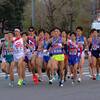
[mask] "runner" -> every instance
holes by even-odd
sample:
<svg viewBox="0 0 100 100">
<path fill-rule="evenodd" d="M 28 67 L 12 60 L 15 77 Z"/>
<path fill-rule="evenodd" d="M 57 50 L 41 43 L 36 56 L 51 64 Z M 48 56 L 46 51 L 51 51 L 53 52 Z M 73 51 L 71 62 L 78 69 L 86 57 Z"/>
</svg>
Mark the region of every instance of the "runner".
<svg viewBox="0 0 100 100">
<path fill-rule="evenodd" d="M 42 28 L 41 31 L 40 29 L 38 33 L 39 35 L 37 41 L 37 52 L 36 61 L 36 65 L 39 77 L 39 80 L 40 82 L 43 81 L 42 73 L 43 61 L 43 50 L 44 38 L 44 34 L 45 32 Z"/>
<path fill-rule="evenodd" d="M 62 37 L 64 48 L 64 58 L 65 56 L 64 60 L 64 64 L 65 68 L 64 66 L 65 72 L 63 73 L 65 73 L 64 77 L 64 81 L 66 81 L 66 78 L 68 70 L 68 52 L 67 39 L 67 35 L 66 31 L 63 31 L 62 33 Z"/>
<path fill-rule="evenodd" d="M 59 86 L 63 86 L 64 80 L 64 53 L 62 49 L 63 49 L 62 42 L 63 44 L 62 37 L 59 35 L 61 35 L 60 31 L 57 27 L 56 29 L 55 27 L 53 35 L 55 37 L 52 38 L 52 42 L 50 50 L 50 54 L 52 55 L 50 60 L 48 64 L 48 68 L 50 68 L 51 72 L 51 77 L 49 81 L 51 83 L 52 83 L 54 75 L 55 69 L 56 71 L 59 67 L 60 73 L 60 79 Z M 50 66 L 51 65 L 53 66 Z"/>
<path fill-rule="evenodd" d="M 96 29 L 94 29 L 93 32 L 92 45 L 92 59 L 93 63 L 92 63 L 94 68 L 96 69 L 96 80 L 100 80 L 99 72 L 100 66 L 100 36 L 99 38 L 98 33 Z"/>
<path fill-rule="evenodd" d="M 87 48 L 87 43 L 86 39 L 83 35 L 83 28 L 81 27 L 77 27 L 76 30 L 77 35 L 76 40 L 77 42 L 80 46 L 79 53 L 78 51 L 79 59 L 79 63 L 78 68 L 79 66 L 79 71 L 80 77 L 78 78 L 78 82 L 81 82 L 82 81 L 83 71 L 84 59 L 85 61 L 84 56 L 85 58 L 84 49 Z"/>
<path fill-rule="evenodd" d="M 22 86 L 23 82 L 23 81 L 25 78 L 24 65 L 24 56 L 25 58 L 24 51 L 24 46 L 23 39 L 22 39 L 20 30 L 17 28 L 14 30 L 15 35 L 15 39 L 13 41 L 13 49 L 14 63 L 15 67 L 17 62 L 18 66 L 18 74 L 19 78 L 18 82 L 18 86 Z"/>
<path fill-rule="evenodd" d="M 10 71 L 9 69 L 10 79 L 9 86 L 14 87 L 14 66 L 15 68 L 14 64 L 13 51 L 13 34 L 11 33 L 9 33 L 9 44 L 8 55 L 7 60 L 8 58 L 7 62 L 9 63 Z"/>
<path fill-rule="evenodd" d="M 49 42 L 50 37 L 49 32 L 46 32 L 45 34 L 43 47 L 44 50 L 43 51 L 44 55 L 43 56 L 44 68 L 46 71 L 47 69 L 47 65 L 50 58 L 49 51 L 48 53 L 49 45 L 50 45 Z"/>
<path fill-rule="evenodd" d="M 2 72 L 6 73 L 5 79 L 7 80 L 8 79 L 9 69 L 8 64 L 6 60 L 9 60 L 7 59 L 8 55 L 8 51 L 9 45 L 8 47 L 9 43 L 9 36 L 7 32 L 4 37 L 5 39 L 5 40 L 2 45 L 2 56 L 1 54 L 2 61 L 1 66 Z"/>
<path fill-rule="evenodd" d="M 28 35 L 27 40 L 28 46 L 27 44 L 28 50 L 27 48 L 28 51 L 26 56 L 28 57 L 28 65 L 34 77 L 35 72 L 35 69 L 34 69 L 36 66 L 36 53 L 35 55 L 36 47 L 36 38 L 35 29 L 32 27 L 30 27 L 28 31 Z"/>
<path fill-rule="evenodd" d="M 76 80 L 77 76 L 77 72 L 78 60 L 78 46 L 76 42 L 76 34 L 75 33 L 71 33 L 70 35 L 71 37 L 71 41 L 68 41 L 68 60 L 71 72 L 73 74 L 73 78 L 71 79 L 73 79 L 72 84 L 74 84 Z"/>
<path fill-rule="evenodd" d="M 89 52 L 88 50 L 88 56 L 89 66 L 89 70 L 93 80 L 96 80 L 95 73 L 95 67 L 94 69 L 92 62 L 93 64 L 92 59 L 92 53 L 91 55 L 92 43 L 93 34 L 95 30 L 96 29 L 92 29 L 90 33 L 90 35 L 88 39 L 88 45 L 89 49 L 88 47 Z"/>
</svg>

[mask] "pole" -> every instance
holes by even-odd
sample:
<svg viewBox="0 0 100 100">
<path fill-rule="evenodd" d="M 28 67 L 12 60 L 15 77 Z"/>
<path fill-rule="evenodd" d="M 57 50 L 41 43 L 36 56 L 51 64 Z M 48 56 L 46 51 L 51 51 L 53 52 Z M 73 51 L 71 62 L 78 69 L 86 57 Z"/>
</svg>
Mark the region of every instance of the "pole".
<svg viewBox="0 0 100 100">
<path fill-rule="evenodd" d="M 32 26 L 36 25 L 35 24 L 35 0 L 32 0 Z"/>
<path fill-rule="evenodd" d="M 41 5 L 41 28 L 43 28 L 44 18 L 44 8 L 43 10 L 44 1 L 42 0 L 40 1 Z"/>
<path fill-rule="evenodd" d="M 73 31 L 73 0 L 70 0 L 70 8 L 71 6 L 70 11 L 70 31 Z"/>
</svg>

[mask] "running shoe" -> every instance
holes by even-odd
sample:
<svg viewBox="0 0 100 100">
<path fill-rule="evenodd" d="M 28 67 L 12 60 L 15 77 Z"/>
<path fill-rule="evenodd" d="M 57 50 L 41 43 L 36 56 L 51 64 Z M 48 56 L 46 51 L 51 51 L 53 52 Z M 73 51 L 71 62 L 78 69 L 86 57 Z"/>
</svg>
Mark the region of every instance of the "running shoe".
<svg viewBox="0 0 100 100">
<path fill-rule="evenodd" d="M 61 80 L 59 83 L 59 86 L 63 87 L 64 81 L 65 80 Z"/>
<path fill-rule="evenodd" d="M 43 82 L 43 81 L 42 77 L 38 77 L 39 82 Z"/>
<path fill-rule="evenodd" d="M 5 75 L 5 80 L 8 80 L 8 74 Z"/>
<path fill-rule="evenodd" d="M 98 75 L 96 75 L 96 80 L 100 80 L 100 76 Z"/>
<path fill-rule="evenodd" d="M 51 78 L 49 81 L 49 84 L 53 84 L 53 80 Z"/>
<path fill-rule="evenodd" d="M 96 80 L 96 78 L 94 74 L 92 77 L 92 80 Z"/>
<path fill-rule="evenodd" d="M 50 76 L 49 83 L 49 84 L 53 84 L 54 78 L 54 76 Z"/>
<path fill-rule="evenodd" d="M 80 79 L 79 77 L 77 81 L 80 83 L 82 81 L 81 77 Z"/>
<path fill-rule="evenodd" d="M 27 85 L 27 84 L 26 80 L 23 80 L 23 84 L 24 86 Z"/>
<path fill-rule="evenodd" d="M 17 84 L 18 86 L 22 86 L 23 84 L 23 80 L 19 79 Z"/>
<path fill-rule="evenodd" d="M 70 79 L 70 75 L 68 75 L 67 78 Z"/>
<path fill-rule="evenodd" d="M 72 83 L 73 87 L 75 83 L 75 80 L 73 80 Z"/>
<path fill-rule="evenodd" d="M 37 84 L 38 86 L 39 82 L 37 75 L 33 75 L 33 81 L 36 86 Z"/>
<path fill-rule="evenodd" d="M 10 81 L 12 82 L 9 82 L 9 86 L 13 88 L 14 86 L 14 81 Z"/>
</svg>

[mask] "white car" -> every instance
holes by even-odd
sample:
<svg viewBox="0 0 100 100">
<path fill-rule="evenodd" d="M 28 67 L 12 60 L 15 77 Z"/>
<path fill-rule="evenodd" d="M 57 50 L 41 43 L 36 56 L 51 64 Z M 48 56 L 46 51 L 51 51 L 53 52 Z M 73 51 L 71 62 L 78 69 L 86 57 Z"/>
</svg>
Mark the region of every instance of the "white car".
<svg viewBox="0 0 100 100">
<path fill-rule="evenodd" d="M 100 32 L 100 21 L 94 21 L 91 26 L 92 30 L 94 28 Z"/>
</svg>

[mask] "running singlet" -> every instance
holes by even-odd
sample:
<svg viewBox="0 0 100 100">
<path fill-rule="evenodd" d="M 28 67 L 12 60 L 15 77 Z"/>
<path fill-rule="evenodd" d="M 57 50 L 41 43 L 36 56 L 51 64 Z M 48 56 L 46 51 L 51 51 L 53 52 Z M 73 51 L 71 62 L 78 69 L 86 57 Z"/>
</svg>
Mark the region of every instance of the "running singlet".
<svg viewBox="0 0 100 100">
<path fill-rule="evenodd" d="M 55 55 L 60 54 L 64 54 L 64 53 L 62 49 L 62 38 L 60 37 L 58 38 L 53 38 L 52 45 L 52 47 L 50 51 L 50 54 Z"/>
<path fill-rule="evenodd" d="M 5 55 L 7 55 L 8 43 L 8 41 L 5 41 L 2 46 L 3 47 L 2 49 L 2 53 L 3 57 Z"/>
<path fill-rule="evenodd" d="M 68 52 L 69 56 L 77 56 L 78 54 L 78 45 L 75 43 L 71 41 L 71 42 L 68 43 Z"/>
<path fill-rule="evenodd" d="M 49 56 L 49 50 L 48 52 L 49 45 L 48 41 L 44 40 L 43 48 L 44 50 L 43 49 L 44 56 Z"/>
<path fill-rule="evenodd" d="M 37 45 L 38 49 L 38 52 L 43 50 L 44 44 L 44 38 L 40 38 L 38 42 L 38 47 Z"/>
<path fill-rule="evenodd" d="M 76 41 L 79 47 L 78 50 L 78 56 L 81 57 L 82 53 L 82 52 L 84 49 L 84 36 L 83 36 L 78 37 L 77 35 Z"/>
<path fill-rule="evenodd" d="M 36 42 L 34 38 L 32 36 L 28 36 L 28 38 L 27 42 L 30 47 L 29 49 L 32 51 L 30 52 L 32 52 L 36 50 Z"/>
<path fill-rule="evenodd" d="M 49 45 L 49 44 L 45 39 L 44 42 L 43 48 L 47 50 Z"/>
<path fill-rule="evenodd" d="M 92 41 L 92 51 L 96 51 L 99 50 L 100 46 L 100 38 L 96 37 L 98 38 L 93 38 Z"/>
<path fill-rule="evenodd" d="M 12 43 L 8 44 L 8 43 L 8 41 L 5 41 L 3 45 L 3 47 L 2 54 L 5 55 L 12 55 L 12 52 L 8 50 L 8 45 L 9 45 L 10 48 L 12 48 Z"/>
<path fill-rule="evenodd" d="M 43 56 L 43 50 L 44 38 L 40 38 L 38 41 L 37 51 L 37 55 L 42 58 Z"/>
<path fill-rule="evenodd" d="M 23 39 L 21 38 L 16 38 L 13 42 L 13 48 L 14 52 L 12 53 L 17 54 L 24 53 L 24 46 Z"/>
<path fill-rule="evenodd" d="M 81 47 L 83 51 L 84 48 L 84 36 L 80 36 L 80 37 L 77 36 L 76 40 L 77 44 L 79 44 Z"/>
</svg>

